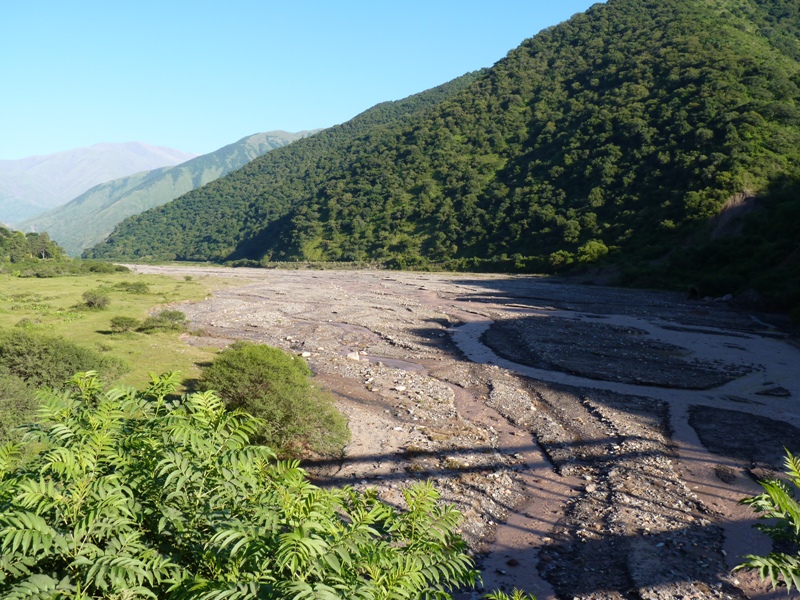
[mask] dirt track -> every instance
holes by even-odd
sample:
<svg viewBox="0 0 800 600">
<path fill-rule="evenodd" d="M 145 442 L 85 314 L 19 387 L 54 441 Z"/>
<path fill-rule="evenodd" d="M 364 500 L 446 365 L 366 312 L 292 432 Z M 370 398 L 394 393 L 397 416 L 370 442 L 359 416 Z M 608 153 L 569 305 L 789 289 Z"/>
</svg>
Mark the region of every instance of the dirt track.
<svg viewBox="0 0 800 600">
<path fill-rule="evenodd" d="M 465 517 L 462 533 L 481 558 L 486 589 L 520 587 L 544 599 L 788 598 L 785 592 L 774 593 L 750 575 L 729 572 L 745 552 L 769 552 L 769 542 L 752 530 L 751 514 L 736 501 L 760 491 L 753 479 L 780 470 L 783 446 L 800 453 L 800 351 L 782 340 L 780 332 L 721 303 L 690 302 L 676 295 L 563 284 L 529 277 L 382 272 L 225 269 L 224 276 L 242 278 L 242 286 L 223 290 L 207 301 L 182 307 L 203 336 L 186 336 L 187 343 L 223 345 L 232 339 L 252 339 L 306 355 L 321 384 L 337 394 L 354 436 L 343 461 L 307 465 L 318 482 L 378 487 L 385 501 L 402 504 L 401 489 L 422 478 L 433 479 L 446 501 L 457 504 Z M 219 271 L 187 267 L 134 267 L 139 271 L 201 276 Z"/>
</svg>

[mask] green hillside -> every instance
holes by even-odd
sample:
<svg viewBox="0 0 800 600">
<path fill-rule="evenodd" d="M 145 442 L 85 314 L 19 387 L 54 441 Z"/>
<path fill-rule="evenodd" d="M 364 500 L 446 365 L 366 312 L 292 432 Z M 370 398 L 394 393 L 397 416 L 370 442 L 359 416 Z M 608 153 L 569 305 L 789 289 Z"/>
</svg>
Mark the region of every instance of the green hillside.
<svg viewBox="0 0 800 600">
<path fill-rule="evenodd" d="M 164 204 L 184 194 L 243 166 L 255 158 L 315 132 L 290 133 L 279 131 L 251 135 L 211 153 L 197 157 L 180 165 L 142 172 L 98 185 L 65 204 L 19 224 L 18 228 L 22 230 L 46 231 L 70 254 L 76 256 L 86 249 L 102 241 L 120 221 L 127 217 Z"/>
<path fill-rule="evenodd" d="M 439 263 L 458 268 L 505 268 L 542 271 L 604 259 L 640 262 L 669 255 L 675 247 L 702 243 L 708 221 L 731 196 L 761 194 L 780 178 L 783 189 L 800 171 L 800 0 L 611 0 L 542 33 L 524 43 L 460 92 L 402 118 L 364 128 L 356 119 L 336 130 L 344 139 L 338 144 L 297 144 L 252 162 L 248 167 L 161 208 L 125 222 L 91 255 L 101 257 L 204 259 L 341 260 L 379 259 L 398 267 Z"/>
<path fill-rule="evenodd" d="M 131 258 L 183 259 L 198 256 L 203 260 L 224 260 L 232 255 L 243 240 L 251 240 L 268 224 L 286 215 L 291 207 L 312 196 L 332 170 L 336 157 L 346 154 L 351 145 L 367 132 L 377 132 L 395 122 L 407 122 L 414 114 L 436 105 L 464 88 L 478 77 L 480 73 L 471 73 L 438 87 L 399 101 L 381 103 L 343 124 L 335 126 L 254 160 L 239 171 L 187 194 L 175 201 L 122 222 L 105 242 L 84 253 L 88 257 L 109 256 Z M 255 241 L 251 253 L 258 254 L 258 245 Z M 239 255 L 246 255 L 244 248 L 239 248 Z"/>
</svg>

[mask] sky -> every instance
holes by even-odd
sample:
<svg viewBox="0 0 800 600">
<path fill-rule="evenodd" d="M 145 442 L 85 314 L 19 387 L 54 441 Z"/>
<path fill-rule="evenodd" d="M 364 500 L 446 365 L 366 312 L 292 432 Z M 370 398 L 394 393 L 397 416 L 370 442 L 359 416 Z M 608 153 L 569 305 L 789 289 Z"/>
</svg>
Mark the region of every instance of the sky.
<svg viewBox="0 0 800 600">
<path fill-rule="evenodd" d="M 223 1 L 0 0 L 0 159 L 16 159 L 109 142 L 139 141 L 199 154 L 208 153 L 253 133 L 275 130 L 296 131 L 326 127 L 348 120 L 379 102 L 400 99 L 497 62 L 522 41 L 594 4 L 589 0 L 459 0 L 327 0 L 231 0 Z"/>
</svg>

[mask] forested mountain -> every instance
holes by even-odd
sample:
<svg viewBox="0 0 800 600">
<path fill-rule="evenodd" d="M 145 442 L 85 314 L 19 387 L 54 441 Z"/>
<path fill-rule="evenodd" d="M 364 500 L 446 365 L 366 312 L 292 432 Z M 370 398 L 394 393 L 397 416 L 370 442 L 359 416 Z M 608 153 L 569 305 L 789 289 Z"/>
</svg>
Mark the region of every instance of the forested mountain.
<svg viewBox="0 0 800 600">
<path fill-rule="evenodd" d="M 0 160 L 0 221 L 15 223 L 67 202 L 98 184 L 135 173 L 178 164 L 190 159 L 197 155 L 169 148 L 149 145 L 139 142 L 122 143 L 101 143 L 89 147 L 70 150 L 47 155 L 35 156 L 14 160 Z"/>
<path fill-rule="evenodd" d="M 281 130 L 251 135 L 211 153 L 200 156 L 174 167 L 166 167 L 139 173 L 97 185 L 66 204 L 17 225 L 21 230 L 47 231 L 70 255 L 79 255 L 84 250 L 102 241 L 120 221 L 127 217 L 164 204 L 184 194 L 243 166 L 255 158 L 315 132 L 290 133 Z"/>
<path fill-rule="evenodd" d="M 191 192 L 168 204 L 123 221 L 106 241 L 83 254 L 88 257 L 109 256 L 131 258 L 154 257 L 170 259 L 197 256 L 204 260 L 224 260 L 232 255 L 241 241 L 252 239 L 267 225 L 288 214 L 292 207 L 313 196 L 335 167 L 336 158 L 343 155 L 364 135 L 375 134 L 395 122 L 408 122 L 413 115 L 439 103 L 466 87 L 478 77 L 480 73 L 471 73 L 438 87 L 399 101 L 381 103 L 343 124 L 326 129 L 311 137 L 273 151 L 253 161 L 238 171 Z M 251 250 L 254 255 L 259 252 L 257 241 Z"/>
<path fill-rule="evenodd" d="M 779 180 L 782 190 L 795 185 L 800 168 L 800 0 L 610 0 L 528 40 L 462 90 L 402 118 L 367 126 L 358 118 L 330 132 L 325 144 L 320 135 L 262 157 L 239 171 L 191 193 L 170 204 L 126 221 L 91 255 L 101 257 L 204 259 L 380 259 L 400 267 L 436 262 L 455 267 L 502 266 L 530 270 L 553 269 L 576 261 L 590 263 L 608 254 L 642 260 L 667 255 L 674 247 L 702 242 L 704 225 L 734 194 L 761 195 Z M 799 242 L 785 238 L 769 255 L 782 266 Z"/>
</svg>

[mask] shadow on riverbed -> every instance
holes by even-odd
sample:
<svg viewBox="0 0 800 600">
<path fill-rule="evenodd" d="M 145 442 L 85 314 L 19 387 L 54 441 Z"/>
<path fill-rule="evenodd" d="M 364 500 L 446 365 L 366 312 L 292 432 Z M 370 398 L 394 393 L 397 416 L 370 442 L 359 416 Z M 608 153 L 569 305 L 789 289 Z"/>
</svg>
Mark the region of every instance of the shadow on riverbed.
<svg viewBox="0 0 800 600">
<path fill-rule="evenodd" d="M 600 318 L 610 315 L 620 315 L 646 317 L 658 316 L 671 318 L 690 326 L 727 326 L 734 329 L 752 330 L 759 327 L 723 302 L 707 302 L 688 298 L 686 293 L 610 287 L 571 283 L 561 278 L 536 276 L 517 276 L 506 278 L 462 278 L 453 280 L 453 284 L 467 288 L 467 293 L 453 298 L 464 302 L 483 303 L 499 303 L 512 308 L 542 308 L 548 310 L 576 311 L 593 314 Z"/>
<path fill-rule="evenodd" d="M 530 528 L 519 533 L 537 536 L 538 546 L 519 554 L 519 548 L 507 548 L 516 558 L 508 561 L 491 576 L 502 584 L 503 577 L 518 569 L 533 569 L 553 585 L 559 597 L 583 597 L 601 592 L 612 592 L 609 598 L 638 597 L 636 589 L 656 588 L 661 591 L 673 588 L 677 598 L 689 589 L 711 599 L 710 590 L 722 592 L 730 598 L 745 598 L 726 580 L 727 570 L 720 549 L 723 542 L 723 529 L 709 521 L 709 515 L 698 505 L 684 522 L 676 521 L 669 531 L 649 531 L 650 517 L 656 518 L 672 508 L 650 497 L 630 495 L 626 499 L 606 484 L 591 485 L 584 481 L 576 484 L 573 490 L 578 496 L 562 494 L 561 501 L 569 504 L 565 516 L 554 521 L 553 514 L 531 514 L 527 523 Z M 369 465 L 377 463 L 422 464 L 427 460 L 455 464 L 480 454 L 504 453 L 504 449 L 491 446 L 480 446 L 475 448 L 433 452 L 417 450 L 399 455 L 378 454 L 334 460 L 309 460 L 302 464 L 313 472 L 312 480 L 321 485 L 336 486 L 364 483 L 360 477 L 337 477 L 336 472 L 343 462 Z M 614 513 L 592 514 L 590 519 L 582 520 L 579 514 L 593 503 L 626 502 L 633 507 L 641 502 L 650 509 L 639 506 L 638 525 L 616 521 Z M 493 468 L 479 465 L 469 466 L 461 462 L 459 468 L 435 468 L 429 463 L 425 471 L 411 471 L 421 479 L 434 479 L 438 477 L 493 472 Z M 627 461 L 661 458 L 659 452 L 640 452 L 612 456 L 605 469 Z M 517 469 L 550 472 L 550 479 L 559 479 L 550 464 L 536 465 L 518 465 Z M 382 481 L 408 480 L 408 469 L 379 477 Z M 670 476 L 659 477 L 652 472 L 649 476 L 667 486 L 674 483 Z M 462 477 L 463 493 L 480 492 Z M 512 449 L 515 453 L 535 449 L 537 446 L 519 446 Z M 616 439 L 595 440 L 594 445 L 605 447 Z M 504 505 L 505 510 L 513 511 L 519 507 Z M 495 553 L 504 553 L 503 546 L 494 548 Z M 714 488 L 726 485 L 721 481 Z"/>
</svg>

